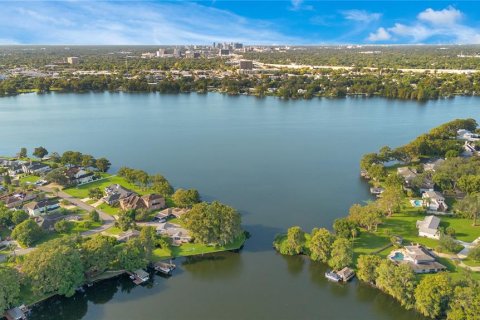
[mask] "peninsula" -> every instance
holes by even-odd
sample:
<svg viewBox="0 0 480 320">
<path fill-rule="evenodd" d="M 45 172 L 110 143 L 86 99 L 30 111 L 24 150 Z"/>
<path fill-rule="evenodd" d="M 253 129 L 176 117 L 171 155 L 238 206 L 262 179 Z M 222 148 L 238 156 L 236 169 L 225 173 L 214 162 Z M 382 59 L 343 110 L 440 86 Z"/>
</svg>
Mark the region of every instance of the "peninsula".
<svg viewBox="0 0 480 320">
<path fill-rule="evenodd" d="M 37 147 L 29 157 L 25 147 L 14 157 L 0 157 L 0 273 L 1 277 L 0 290 L 4 295 L 0 302 L 0 314 L 11 308 L 21 305 L 29 305 L 57 294 L 71 296 L 85 284 L 89 284 L 127 272 L 136 275 L 149 266 L 163 266 L 160 261 L 184 256 L 201 255 L 214 252 L 239 250 L 247 238 L 241 227 L 241 216 L 234 208 L 216 201 L 210 203 L 202 202 L 198 191 L 193 189 L 174 189 L 166 178 L 159 174 L 151 175 L 142 170 L 123 167 L 114 175 L 107 173 L 111 165 L 109 160 L 74 151 L 66 151 L 61 155 L 55 152 L 49 153 L 45 147 Z"/>
<path fill-rule="evenodd" d="M 351 279 L 354 269 L 358 278 L 391 296 L 407 309 L 415 309 L 428 318 L 473 319 L 478 316 L 480 291 L 480 227 L 477 221 L 480 209 L 480 131 L 475 119 L 457 119 L 435 128 L 403 146 L 393 149 L 387 146 L 377 152 L 364 155 L 360 162 L 361 176 L 371 184 L 370 192 L 378 198 L 364 205 L 356 204 L 351 207 L 347 217 L 336 219 L 333 225 L 333 232 L 325 228 L 313 229 L 311 233 L 306 233 L 299 227 L 291 227 L 286 234 L 277 235 L 273 243 L 276 250 L 285 255 L 307 255 L 312 260 L 328 264 L 333 270 L 325 275 L 335 281 Z"/>
</svg>

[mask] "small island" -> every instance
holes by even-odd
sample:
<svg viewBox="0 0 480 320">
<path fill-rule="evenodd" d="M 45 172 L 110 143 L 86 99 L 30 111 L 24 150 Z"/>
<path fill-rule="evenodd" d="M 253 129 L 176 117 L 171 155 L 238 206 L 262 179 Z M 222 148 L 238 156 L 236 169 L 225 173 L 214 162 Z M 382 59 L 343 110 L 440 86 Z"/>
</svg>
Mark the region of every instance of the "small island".
<svg viewBox="0 0 480 320">
<path fill-rule="evenodd" d="M 199 192 L 194 189 L 174 189 L 166 178 L 159 174 L 151 175 L 142 170 L 125 167 L 120 168 L 116 174 L 108 174 L 111 164 L 107 158 L 98 158 L 75 151 L 67 151 L 62 154 L 50 153 L 42 146 L 33 151 L 32 157 L 28 156 L 26 148 L 22 148 L 15 157 L 0 157 L 0 279 L 0 291 L 4 298 L 0 300 L 0 315 L 7 311 L 7 316 L 22 314 L 27 306 L 55 295 L 71 296 L 84 285 L 91 285 L 95 282 L 128 273 L 137 285 L 149 280 L 147 268 L 169 275 L 176 266 L 169 260 L 180 257 L 241 249 L 246 239 L 246 235 L 241 226 L 241 216 L 234 208 L 216 201 L 210 203 L 202 202 Z"/>
<path fill-rule="evenodd" d="M 363 156 L 360 163 L 361 175 L 371 186 L 370 191 L 377 199 L 363 205 L 353 204 L 347 217 L 336 219 L 331 230 L 324 228 L 315 228 L 308 234 L 297 226 L 289 228 L 286 234 L 277 235 L 273 243 L 274 248 L 283 255 L 307 255 L 311 260 L 328 264 L 333 269 L 324 275 L 331 281 L 349 281 L 355 272 L 359 280 L 375 287 L 396 299 L 405 309 L 414 309 L 428 318 L 467 319 L 477 319 L 480 309 L 480 226 L 477 222 L 480 209 L 480 130 L 475 119 L 457 119 L 437 127 L 399 148 L 382 147 L 378 153 L 370 153 Z"/>
</svg>

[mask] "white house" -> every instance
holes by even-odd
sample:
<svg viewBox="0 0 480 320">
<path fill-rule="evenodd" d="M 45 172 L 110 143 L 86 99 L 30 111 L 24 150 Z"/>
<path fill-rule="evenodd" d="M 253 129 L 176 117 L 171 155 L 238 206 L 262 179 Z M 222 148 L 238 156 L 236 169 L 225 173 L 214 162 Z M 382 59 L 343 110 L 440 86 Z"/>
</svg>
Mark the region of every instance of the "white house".
<svg viewBox="0 0 480 320">
<path fill-rule="evenodd" d="M 22 165 L 22 169 L 24 173 L 29 174 L 42 174 L 47 172 L 51 170 L 50 166 L 47 165 L 39 162 L 29 162 L 31 163 L 26 163 Z"/>
<path fill-rule="evenodd" d="M 480 140 L 480 135 L 473 133 L 468 130 L 464 129 L 459 129 L 457 132 L 457 139 L 461 140 L 472 141 L 476 141 Z"/>
<path fill-rule="evenodd" d="M 445 199 L 441 193 L 437 191 L 425 191 L 422 195 L 423 202 L 428 211 L 439 212 L 446 212 L 449 206 L 445 203 Z"/>
<path fill-rule="evenodd" d="M 440 223 L 440 219 L 436 216 L 430 215 L 431 216 L 427 216 L 421 221 L 417 221 L 416 226 L 418 229 L 419 236 L 434 239 L 439 239 L 440 237 L 440 233 L 438 229 Z"/>
<path fill-rule="evenodd" d="M 57 200 L 51 199 L 42 199 L 44 200 L 35 201 L 28 203 L 24 205 L 24 209 L 29 215 L 34 217 L 44 215 L 51 211 L 55 210 L 59 208 L 59 203 Z"/>
</svg>

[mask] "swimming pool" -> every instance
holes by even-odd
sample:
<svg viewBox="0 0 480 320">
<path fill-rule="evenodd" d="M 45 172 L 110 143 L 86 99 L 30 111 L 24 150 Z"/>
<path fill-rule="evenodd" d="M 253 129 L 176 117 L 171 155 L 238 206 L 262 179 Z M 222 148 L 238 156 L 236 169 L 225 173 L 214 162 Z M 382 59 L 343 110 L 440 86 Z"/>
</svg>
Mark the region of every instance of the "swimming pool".
<svg viewBox="0 0 480 320">
<path fill-rule="evenodd" d="M 391 259 L 397 261 L 402 261 L 404 260 L 404 256 L 403 253 L 396 251 L 398 252 L 395 252 L 393 256 L 392 255 Z"/>
<path fill-rule="evenodd" d="M 417 207 L 422 207 L 423 203 L 423 201 L 421 200 L 416 199 L 418 200 L 412 200 L 410 201 L 412 205 L 412 206 Z"/>
</svg>

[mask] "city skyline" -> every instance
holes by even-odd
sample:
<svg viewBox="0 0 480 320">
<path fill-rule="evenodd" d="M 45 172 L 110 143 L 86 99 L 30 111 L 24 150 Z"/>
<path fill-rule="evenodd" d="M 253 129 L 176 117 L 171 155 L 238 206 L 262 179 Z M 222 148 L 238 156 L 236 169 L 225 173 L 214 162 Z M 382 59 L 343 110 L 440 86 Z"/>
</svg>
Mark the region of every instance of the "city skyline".
<svg viewBox="0 0 480 320">
<path fill-rule="evenodd" d="M 3 2 L 0 14 L 0 44 L 120 44 L 125 45 L 156 44 L 160 45 L 187 44 L 210 44 L 214 42 L 241 42 L 247 44 L 272 45 L 294 44 L 299 45 L 334 44 L 480 44 L 480 11 L 476 2 L 378 2 L 342 1 L 338 2 L 293 0 L 289 1 L 156 1 L 146 2 L 112 1 L 99 2 L 87 1 L 41 1 Z"/>
</svg>

